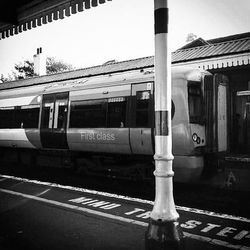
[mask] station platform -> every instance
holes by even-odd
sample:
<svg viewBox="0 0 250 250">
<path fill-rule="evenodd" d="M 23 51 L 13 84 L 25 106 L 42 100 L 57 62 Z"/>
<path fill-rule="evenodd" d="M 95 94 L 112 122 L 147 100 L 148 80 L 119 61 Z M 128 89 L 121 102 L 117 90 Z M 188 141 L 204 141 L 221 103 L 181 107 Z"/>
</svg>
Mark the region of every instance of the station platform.
<svg viewBox="0 0 250 250">
<path fill-rule="evenodd" d="M 4 175 L 0 175 L 0 249 L 70 249 L 145 249 L 145 235 L 153 205 L 152 201 L 144 200 L 91 190 L 60 185 L 52 183 L 42 182 Z M 180 215 L 180 224 L 184 234 L 186 249 L 201 249 L 205 250 L 214 249 L 233 249 L 250 250 L 250 219 L 223 214 L 217 214 L 212 212 L 190 208 L 177 206 L 177 210 Z"/>
</svg>

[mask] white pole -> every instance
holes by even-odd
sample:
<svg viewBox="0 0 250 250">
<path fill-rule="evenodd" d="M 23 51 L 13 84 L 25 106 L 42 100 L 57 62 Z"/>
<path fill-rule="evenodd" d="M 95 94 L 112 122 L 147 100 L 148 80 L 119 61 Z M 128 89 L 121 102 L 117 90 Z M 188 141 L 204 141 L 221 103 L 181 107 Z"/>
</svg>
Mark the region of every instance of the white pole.
<svg viewBox="0 0 250 250">
<path fill-rule="evenodd" d="M 172 154 L 172 141 L 171 118 L 171 53 L 168 44 L 168 9 L 167 0 L 154 0 L 155 34 L 155 153 L 154 157 L 155 161 L 155 171 L 154 171 L 156 187 L 155 192 L 155 200 L 148 229 L 146 233 L 145 243 L 146 249 L 184 249 L 184 239 L 178 222 L 179 216 L 175 207 L 173 195 L 173 179 L 174 173 L 172 169 L 172 163 L 174 158 Z"/>
</svg>

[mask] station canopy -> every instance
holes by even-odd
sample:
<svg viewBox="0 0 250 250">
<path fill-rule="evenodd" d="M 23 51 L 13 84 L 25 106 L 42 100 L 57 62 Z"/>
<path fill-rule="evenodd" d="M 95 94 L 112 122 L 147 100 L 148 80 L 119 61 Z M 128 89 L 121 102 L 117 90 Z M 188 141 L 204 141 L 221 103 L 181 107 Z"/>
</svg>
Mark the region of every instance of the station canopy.
<svg viewBox="0 0 250 250">
<path fill-rule="evenodd" d="M 92 7 L 96 7 L 99 5 L 111 0 L 19 0 L 15 1 L 9 0 L 0 0 L 0 39 L 7 38 L 14 35 L 51 22 L 55 20 L 62 19 L 73 14 L 83 11 Z"/>
</svg>

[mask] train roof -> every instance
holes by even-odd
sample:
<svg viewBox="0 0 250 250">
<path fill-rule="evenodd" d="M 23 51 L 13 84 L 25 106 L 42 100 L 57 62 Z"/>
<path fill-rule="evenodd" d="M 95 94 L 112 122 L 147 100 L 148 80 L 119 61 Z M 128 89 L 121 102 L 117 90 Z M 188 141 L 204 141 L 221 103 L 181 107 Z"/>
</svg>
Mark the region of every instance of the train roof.
<svg viewBox="0 0 250 250">
<path fill-rule="evenodd" d="M 17 88 L 47 84 L 57 85 L 63 82 L 71 82 L 72 85 L 77 85 L 85 83 L 87 85 L 91 84 L 94 81 L 89 81 L 90 79 L 102 77 L 106 78 L 113 75 L 112 80 L 117 79 L 117 81 L 125 79 L 123 74 L 125 74 L 132 78 L 143 78 L 147 77 L 148 73 L 152 73 L 154 70 L 154 57 L 150 56 L 126 61 L 118 62 L 111 61 L 102 65 L 60 73 L 35 77 L 13 81 L 0 84 L 0 90 L 4 90 Z M 172 73 L 174 73 L 176 77 L 181 78 L 198 78 L 194 76 L 199 74 L 201 70 L 188 67 L 172 67 Z M 120 77 L 114 77 L 117 75 Z M 149 77 L 153 77 L 152 75 Z M 94 82 L 96 83 L 96 79 Z"/>
<path fill-rule="evenodd" d="M 154 67 L 154 59 L 151 55 L 151 57 L 147 57 L 130 60 L 119 62 L 112 62 L 92 67 L 85 68 L 66 72 L 34 77 L 26 79 L 22 79 L 1 84 L 0 85 L 0 90 L 12 88 L 22 87 L 36 85 L 56 82 L 60 82 L 66 80 L 70 80 L 88 77 L 102 75 L 124 72 L 132 70 L 150 68 Z"/>
</svg>

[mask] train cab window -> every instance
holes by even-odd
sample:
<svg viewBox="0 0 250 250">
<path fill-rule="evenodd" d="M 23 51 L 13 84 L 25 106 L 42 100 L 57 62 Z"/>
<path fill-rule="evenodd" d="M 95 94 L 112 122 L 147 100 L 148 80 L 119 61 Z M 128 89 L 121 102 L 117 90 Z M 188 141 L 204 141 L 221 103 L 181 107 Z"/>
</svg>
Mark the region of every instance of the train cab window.
<svg viewBox="0 0 250 250">
<path fill-rule="evenodd" d="M 87 101 L 75 101 L 71 103 L 70 125 L 71 128 L 97 128 L 106 127 L 106 101 L 104 100 L 89 100 Z"/>
<path fill-rule="evenodd" d="M 149 110 L 150 104 L 149 106 L 150 96 L 150 91 L 137 91 L 136 94 L 136 127 L 150 127 L 149 120 Z"/>
<path fill-rule="evenodd" d="M 188 101 L 189 109 L 190 123 L 201 123 L 202 119 L 202 94 L 200 82 L 188 82 Z"/>
<path fill-rule="evenodd" d="M 121 128 L 126 126 L 126 104 L 127 102 L 125 97 L 118 97 L 116 98 L 109 98 L 108 101 L 108 118 L 107 116 L 108 123 L 108 127 L 113 128 Z"/>
</svg>

